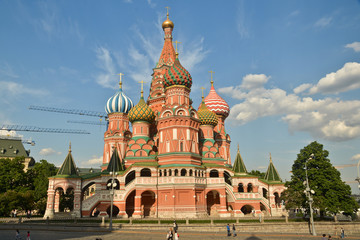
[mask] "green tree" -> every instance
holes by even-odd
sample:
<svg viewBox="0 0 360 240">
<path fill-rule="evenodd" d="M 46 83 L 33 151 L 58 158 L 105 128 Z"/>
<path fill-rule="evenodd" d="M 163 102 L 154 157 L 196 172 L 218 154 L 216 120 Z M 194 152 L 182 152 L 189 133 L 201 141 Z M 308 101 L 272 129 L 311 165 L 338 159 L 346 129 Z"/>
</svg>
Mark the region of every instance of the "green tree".
<svg viewBox="0 0 360 240">
<path fill-rule="evenodd" d="M 248 173 L 251 175 L 257 176 L 262 179 L 264 178 L 266 173 L 265 172 L 261 172 L 258 170 L 252 170 L 252 171 Z"/>
<path fill-rule="evenodd" d="M 55 165 L 47 162 L 46 160 L 40 160 L 40 162 L 35 163 L 35 164 L 32 169 L 29 170 L 28 173 L 31 177 L 33 186 L 34 194 L 34 208 L 38 210 L 40 214 L 44 213 L 46 209 L 46 204 L 48 185 L 49 182 L 47 178 L 55 175 L 57 170 Z"/>
<path fill-rule="evenodd" d="M 0 193 L 4 193 L 9 190 L 15 190 L 19 192 L 25 191 L 30 189 L 27 174 L 23 171 L 24 167 L 24 157 L 18 157 L 13 159 L 6 158 L 8 159 L 1 159 L 0 164 Z"/>
<path fill-rule="evenodd" d="M 298 207 L 309 209 L 309 206 L 304 192 L 305 190 L 306 177 L 305 168 L 305 163 L 307 164 L 309 184 L 311 189 L 315 191 L 313 196 L 314 202 L 313 207 L 320 209 L 320 213 L 322 218 L 326 212 L 329 212 L 335 214 L 343 210 L 345 214 L 351 214 L 357 210 L 358 206 L 354 198 L 351 197 L 351 187 L 341 180 L 340 172 L 332 165 L 328 157 L 329 153 L 327 150 L 323 149 L 323 145 L 314 141 L 302 149 L 301 149 L 292 167 L 292 172 L 291 181 L 287 182 L 286 185 L 287 189 L 282 196 L 287 203 L 286 206 L 287 209 Z M 313 158 L 310 158 L 311 154 L 315 154 Z"/>
</svg>

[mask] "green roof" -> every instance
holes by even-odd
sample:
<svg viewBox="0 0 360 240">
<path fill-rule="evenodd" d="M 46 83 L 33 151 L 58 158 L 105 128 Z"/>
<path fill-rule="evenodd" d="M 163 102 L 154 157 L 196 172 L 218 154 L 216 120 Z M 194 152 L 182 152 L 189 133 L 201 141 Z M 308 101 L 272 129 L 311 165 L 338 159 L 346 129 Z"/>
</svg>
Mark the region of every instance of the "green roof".
<svg viewBox="0 0 360 240">
<path fill-rule="evenodd" d="M 25 157 L 29 157 L 30 150 L 26 151 L 24 147 L 20 138 L 11 138 L 5 137 L 0 139 L 0 158 L 6 158 Z"/>
<path fill-rule="evenodd" d="M 71 152 L 71 147 L 69 147 L 69 152 L 62 165 L 56 175 L 59 176 L 59 175 L 64 176 L 71 176 L 78 177 L 79 175 L 74 161 Z"/>
<path fill-rule="evenodd" d="M 239 147 L 238 148 L 238 149 L 236 157 L 232 170 L 236 173 L 247 173 L 247 170 L 244 163 L 242 158 L 240 154 Z"/>
<path fill-rule="evenodd" d="M 117 148 L 115 148 L 112 155 L 108 165 L 107 170 L 109 172 L 117 172 L 122 171 L 124 170 L 124 166 L 121 163 L 120 158 L 118 153 Z"/>
<path fill-rule="evenodd" d="M 270 181 L 276 181 L 281 182 L 281 179 L 278 172 L 277 171 L 274 165 L 273 164 L 271 156 L 271 153 L 270 156 L 270 163 L 266 173 L 264 179 L 269 182 Z"/>
</svg>

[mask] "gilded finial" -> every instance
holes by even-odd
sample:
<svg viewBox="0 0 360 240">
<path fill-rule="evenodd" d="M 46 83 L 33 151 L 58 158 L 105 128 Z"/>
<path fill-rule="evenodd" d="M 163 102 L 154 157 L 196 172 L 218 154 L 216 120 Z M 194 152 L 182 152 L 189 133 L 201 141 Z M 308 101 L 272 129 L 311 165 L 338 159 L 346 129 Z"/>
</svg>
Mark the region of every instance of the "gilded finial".
<svg viewBox="0 0 360 240">
<path fill-rule="evenodd" d="M 69 152 L 71 152 L 71 141 L 69 141 Z"/>
<path fill-rule="evenodd" d="M 200 87 L 200 88 L 202 91 L 202 99 L 204 99 L 204 90 L 205 88 L 204 87 Z"/>
<path fill-rule="evenodd" d="M 163 22 L 162 27 L 163 29 L 168 28 L 172 28 L 172 29 L 174 28 L 174 24 L 169 18 L 169 11 L 170 7 L 165 7 L 167 10 L 167 19 Z"/>
<path fill-rule="evenodd" d="M 167 9 L 167 19 L 169 19 L 169 11 L 170 7 L 166 6 L 168 7 L 164 7 Z"/>
<path fill-rule="evenodd" d="M 271 153 L 269 153 L 270 157 L 270 163 L 272 163 L 272 160 Z"/>
<path fill-rule="evenodd" d="M 172 41 L 175 42 L 175 51 L 178 56 L 178 44 L 180 43 L 182 42 L 180 42 L 176 40 L 177 41 Z"/>
<path fill-rule="evenodd" d="M 143 85 L 144 81 L 143 80 L 141 81 L 138 82 L 141 84 L 141 98 L 143 98 Z"/>
<path fill-rule="evenodd" d="M 211 73 L 211 86 L 213 86 L 213 73 L 215 73 L 215 72 L 211 70 L 212 71 L 208 71 Z"/>
<path fill-rule="evenodd" d="M 122 89 L 122 76 L 125 74 L 122 73 L 118 73 L 120 74 L 116 74 L 120 76 L 119 84 L 119 88 Z"/>
</svg>

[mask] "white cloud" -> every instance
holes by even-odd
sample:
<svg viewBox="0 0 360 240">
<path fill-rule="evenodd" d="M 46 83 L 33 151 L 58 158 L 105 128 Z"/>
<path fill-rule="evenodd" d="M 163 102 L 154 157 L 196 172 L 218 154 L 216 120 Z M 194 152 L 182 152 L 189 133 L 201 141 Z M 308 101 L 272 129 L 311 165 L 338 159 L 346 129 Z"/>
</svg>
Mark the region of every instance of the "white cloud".
<svg viewBox="0 0 360 240">
<path fill-rule="evenodd" d="M 104 157 L 99 157 L 93 156 L 92 158 L 86 161 L 81 162 L 81 165 L 85 167 L 90 166 L 98 166 L 102 164 L 103 158 Z"/>
<path fill-rule="evenodd" d="M 127 76 L 136 82 L 142 81 L 149 82 L 151 81 L 152 68 L 155 66 L 161 53 L 164 42 L 163 36 L 164 34 L 162 30 L 160 16 L 159 16 L 156 23 L 154 23 L 154 29 L 149 34 L 145 35 L 136 25 L 131 28 L 134 33 L 134 40 L 126 47 L 127 51 L 125 53 L 113 51 L 107 48 L 101 46 L 96 49 L 97 63 L 97 67 L 103 71 L 97 74 L 95 78 L 97 83 L 104 87 L 111 88 L 117 88 L 117 80 L 113 75 L 118 67 L 122 69 L 126 69 L 125 78 Z M 186 69 L 190 71 L 203 61 L 210 51 L 204 48 L 204 38 L 200 36 L 200 39 L 196 39 L 186 45 L 186 51 L 181 51 L 180 52 L 180 59 L 181 63 Z"/>
<path fill-rule="evenodd" d="M 360 160 L 360 153 L 358 154 L 357 154 L 352 157 L 351 156 L 351 160 L 356 161 L 356 160 Z"/>
<path fill-rule="evenodd" d="M 182 65 L 189 71 L 191 71 L 200 63 L 201 63 L 210 52 L 210 51 L 205 49 L 204 46 L 204 37 L 201 37 L 200 40 L 197 39 L 188 45 L 186 47 L 186 52 L 185 50 L 181 56 L 180 55 L 181 59 L 180 60 Z"/>
<path fill-rule="evenodd" d="M 265 74 L 247 74 L 243 79 L 241 87 L 245 88 L 246 89 L 254 89 L 263 87 L 263 86 L 270 78 L 270 76 L 266 76 Z"/>
<path fill-rule="evenodd" d="M 325 27 L 331 23 L 332 19 L 332 17 L 324 17 L 320 19 L 313 25 L 316 27 Z"/>
<path fill-rule="evenodd" d="M 18 78 L 19 77 L 15 72 L 12 67 L 13 66 L 11 66 L 6 62 L 4 62 L 0 64 L 0 75 L 2 75 L 6 77 L 14 78 Z"/>
<path fill-rule="evenodd" d="M 360 52 L 360 42 L 353 42 L 353 43 L 345 45 L 345 48 L 350 48 L 354 50 L 356 52 Z"/>
<path fill-rule="evenodd" d="M 42 96 L 47 95 L 50 93 L 46 90 L 34 88 L 31 88 L 27 87 L 22 84 L 10 81 L 0 81 L 0 86 L 1 86 L 0 90 L 0 94 L 3 96 L 14 96 L 18 97 L 23 94 L 25 94 L 35 96 Z"/>
<path fill-rule="evenodd" d="M 360 64 L 356 62 L 347 62 L 342 68 L 335 72 L 330 73 L 321 79 L 319 81 L 316 86 L 312 87 L 309 92 L 310 94 L 321 93 L 338 93 L 360 88 Z"/>
<path fill-rule="evenodd" d="M 105 88 L 111 88 L 115 89 L 117 88 L 116 79 L 113 75 L 115 74 L 115 68 L 114 63 L 109 50 L 107 48 L 103 47 L 98 47 L 96 50 L 97 63 L 97 67 L 99 67 L 103 72 L 98 74 L 96 77 L 96 82 L 100 85 Z"/>
<path fill-rule="evenodd" d="M 297 87 L 293 90 L 295 94 L 299 94 L 299 93 L 303 92 L 313 86 L 312 84 L 301 84 L 301 85 Z"/>
<path fill-rule="evenodd" d="M 55 149 L 49 148 L 44 148 L 40 150 L 39 154 L 43 156 L 58 155 L 59 155 L 62 153 L 54 150 Z"/>
<path fill-rule="evenodd" d="M 38 4 L 40 11 L 36 18 L 30 17 L 29 21 L 32 23 L 36 30 L 40 33 L 44 33 L 50 38 L 54 37 L 57 38 L 62 39 L 70 37 L 75 37 L 80 42 L 84 42 L 84 36 L 81 32 L 78 23 L 70 18 L 64 18 L 61 11 L 56 5 L 56 3 L 50 2 L 39 2 Z M 28 11 L 30 16 L 33 12 Z"/>
<path fill-rule="evenodd" d="M 243 101 L 234 105 L 231 109 L 229 119 L 236 124 L 245 124 L 256 119 L 269 116 L 279 116 L 288 126 L 290 132 L 303 131 L 310 133 L 313 137 L 325 139 L 333 141 L 343 141 L 360 137 L 360 100 L 347 101 L 343 101 L 339 99 L 329 98 L 320 99 L 316 100 L 310 97 L 300 97 L 294 93 L 299 93 L 310 86 L 307 85 L 296 88 L 293 93 L 289 93 L 279 88 L 265 89 L 262 85 L 268 77 L 264 74 L 261 81 L 246 81 L 249 79 L 244 77 L 242 82 L 237 86 L 233 86 L 219 89 L 219 93 L 227 94 L 235 98 Z M 248 82 L 257 84 L 248 86 Z"/>
<path fill-rule="evenodd" d="M 237 16 L 236 22 L 237 26 L 237 30 L 239 34 L 241 39 L 247 38 L 249 37 L 249 33 L 246 25 L 245 16 L 245 12 L 244 1 L 240 1 L 239 4 L 237 11 L 236 18 Z"/>
<path fill-rule="evenodd" d="M 16 131 L 12 130 L 11 131 L 5 130 L 0 129 L 0 136 L 11 137 L 16 137 L 23 138 L 24 136 L 20 134 L 19 135 Z"/>
</svg>

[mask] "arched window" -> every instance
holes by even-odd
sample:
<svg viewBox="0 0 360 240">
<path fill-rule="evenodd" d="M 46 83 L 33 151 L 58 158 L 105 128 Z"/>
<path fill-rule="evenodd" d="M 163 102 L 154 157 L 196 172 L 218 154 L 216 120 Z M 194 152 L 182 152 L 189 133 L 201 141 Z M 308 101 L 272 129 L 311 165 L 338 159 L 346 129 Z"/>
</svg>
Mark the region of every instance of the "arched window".
<svg viewBox="0 0 360 240">
<path fill-rule="evenodd" d="M 247 192 L 253 192 L 253 187 L 252 183 L 249 183 L 247 187 Z"/>
<path fill-rule="evenodd" d="M 242 183 L 239 183 L 238 186 L 238 192 L 244 192 L 244 188 Z"/>
<path fill-rule="evenodd" d="M 231 179 L 231 175 L 226 171 L 224 171 L 224 179 L 227 184 L 232 185 Z"/>
<path fill-rule="evenodd" d="M 267 198 L 267 193 L 268 193 L 267 189 L 263 188 L 262 189 L 263 197 L 266 198 Z"/>
<path fill-rule="evenodd" d="M 159 176 L 162 177 L 162 170 L 159 170 Z"/>
<path fill-rule="evenodd" d="M 182 169 L 181 172 L 181 176 L 186 176 L 186 169 Z"/>
<path fill-rule="evenodd" d="M 169 176 L 172 176 L 172 171 L 173 170 L 169 169 Z"/>
<path fill-rule="evenodd" d="M 218 170 L 211 170 L 210 173 L 210 177 L 219 177 L 219 174 Z"/>
<path fill-rule="evenodd" d="M 167 176 L 167 172 L 164 168 L 164 176 Z"/>
<path fill-rule="evenodd" d="M 145 168 L 141 170 L 140 175 L 142 177 L 151 177 L 151 170 L 147 168 Z"/>
<path fill-rule="evenodd" d="M 178 169 L 175 169 L 174 174 L 176 176 L 178 176 Z"/>
<path fill-rule="evenodd" d="M 136 176 L 135 173 L 134 169 L 133 171 L 129 172 L 125 178 L 125 185 L 126 185 L 134 180 Z"/>
<path fill-rule="evenodd" d="M 192 176 L 193 174 L 193 170 L 191 168 L 189 171 L 189 176 Z"/>
<path fill-rule="evenodd" d="M 183 142 L 181 140 L 180 145 L 180 152 L 181 152 L 185 151 L 183 149 Z"/>
</svg>

